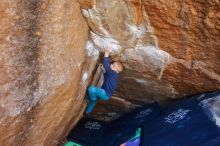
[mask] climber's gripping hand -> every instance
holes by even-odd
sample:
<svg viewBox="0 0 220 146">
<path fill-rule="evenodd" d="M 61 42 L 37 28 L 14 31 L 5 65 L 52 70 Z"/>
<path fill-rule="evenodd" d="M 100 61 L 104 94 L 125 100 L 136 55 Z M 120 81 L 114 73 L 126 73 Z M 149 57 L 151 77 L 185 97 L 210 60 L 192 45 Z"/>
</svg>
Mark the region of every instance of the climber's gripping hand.
<svg viewBox="0 0 220 146">
<path fill-rule="evenodd" d="M 105 68 L 103 64 L 102 64 L 99 66 L 102 72 L 105 73 L 106 73 L 106 72 Z"/>
<path fill-rule="evenodd" d="M 104 51 L 104 57 L 109 57 L 110 53 L 110 49 L 109 48 L 105 48 Z"/>
</svg>

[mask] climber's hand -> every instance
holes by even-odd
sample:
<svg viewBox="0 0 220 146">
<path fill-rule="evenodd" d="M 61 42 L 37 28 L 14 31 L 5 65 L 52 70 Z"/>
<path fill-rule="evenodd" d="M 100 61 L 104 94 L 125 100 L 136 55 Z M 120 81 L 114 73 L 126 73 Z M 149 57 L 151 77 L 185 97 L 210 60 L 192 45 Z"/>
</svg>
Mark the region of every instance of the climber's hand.
<svg viewBox="0 0 220 146">
<path fill-rule="evenodd" d="M 108 57 L 109 57 L 110 53 L 110 49 L 108 48 L 106 48 L 104 49 L 105 55 L 103 56 Z"/>
<path fill-rule="evenodd" d="M 100 69 L 104 72 L 102 73 L 106 73 L 106 71 L 102 63 L 100 66 Z"/>
</svg>

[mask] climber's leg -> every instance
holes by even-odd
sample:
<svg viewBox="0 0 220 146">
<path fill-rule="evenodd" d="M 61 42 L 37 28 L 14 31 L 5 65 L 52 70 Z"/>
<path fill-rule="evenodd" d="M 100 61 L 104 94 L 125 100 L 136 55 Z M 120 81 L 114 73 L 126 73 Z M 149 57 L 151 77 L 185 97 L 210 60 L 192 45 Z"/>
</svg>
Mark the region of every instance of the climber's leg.
<svg viewBox="0 0 220 146">
<path fill-rule="evenodd" d="M 93 101 L 97 100 L 98 99 L 104 100 L 108 100 L 109 98 L 106 93 L 105 90 L 101 89 L 100 87 L 90 86 L 88 90 L 89 95 L 89 99 Z"/>
<path fill-rule="evenodd" d="M 87 114 L 91 112 L 92 112 L 92 111 L 94 108 L 96 104 L 98 99 L 104 100 L 108 100 L 109 98 L 106 93 L 105 90 L 102 89 L 98 87 L 92 86 L 90 86 L 88 90 L 89 94 L 89 98 L 90 100 L 88 104 L 87 103 L 87 107 L 85 113 Z"/>
<path fill-rule="evenodd" d="M 106 100 L 104 101 L 109 100 L 109 98 L 106 93 L 104 89 L 98 88 L 96 88 L 96 97 L 98 97 L 98 99 L 104 100 Z"/>
<path fill-rule="evenodd" d="M 87 105 L 86 111 L 85 112 L 86 114 L 91 113 L 95 106 L 97 102 L 97 100 L 93 101 L 90 101 Z"/>
<path fill-rule="evenodd" d="M 89 96 L 88 95 L 89 100 L 95 101 L 96 99 L 97 101 L 96 92 L 96 87 L 92 85 L 88 88 L 88 92 Z"/>
</svg>

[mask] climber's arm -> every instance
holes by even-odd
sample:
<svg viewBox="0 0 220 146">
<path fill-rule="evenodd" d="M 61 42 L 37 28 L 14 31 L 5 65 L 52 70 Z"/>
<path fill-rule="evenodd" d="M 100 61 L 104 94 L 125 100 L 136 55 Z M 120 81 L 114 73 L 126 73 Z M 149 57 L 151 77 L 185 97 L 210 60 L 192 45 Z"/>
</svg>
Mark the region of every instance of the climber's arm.
<svg viewBox="0 0 220 146">
<path fill-rule="evenodd" d="M 104 57 L 109 57 L 110 53 L 110 50 L 106 48 L 104 51 Z"/>
<path fill-rule="evenodd" d="M 104 67 L 106 71 L 107 72 L 111 70 L 110 65 L 110 58 L 109 60 L 110 50 L 109 49 L 105 49 L 104 57 L 103 62 Z"/>
</svg>

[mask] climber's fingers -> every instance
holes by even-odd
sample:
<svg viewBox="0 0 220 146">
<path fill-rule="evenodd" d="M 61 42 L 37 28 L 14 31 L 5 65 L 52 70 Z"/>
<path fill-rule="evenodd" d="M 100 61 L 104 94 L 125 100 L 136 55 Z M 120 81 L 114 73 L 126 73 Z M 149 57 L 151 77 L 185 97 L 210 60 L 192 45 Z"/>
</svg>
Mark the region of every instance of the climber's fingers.
<svg viewBox="0 0 220 146">
<path fill-rule="evenodd" d="M 105 47 L 104 50 L 106 53 L 110 53 L 112 51 L 107 47 Z"/>
<path fill-rule="evenodd" d="M 100 64 L 100 69 L 105 73 L 106 72 L 104 67 L 103 64 Z"/>
</svg>

